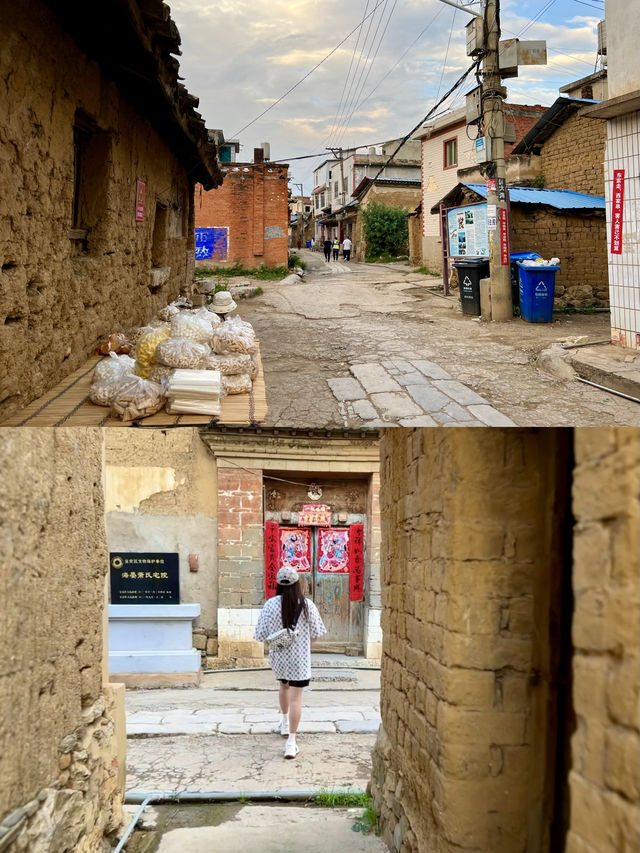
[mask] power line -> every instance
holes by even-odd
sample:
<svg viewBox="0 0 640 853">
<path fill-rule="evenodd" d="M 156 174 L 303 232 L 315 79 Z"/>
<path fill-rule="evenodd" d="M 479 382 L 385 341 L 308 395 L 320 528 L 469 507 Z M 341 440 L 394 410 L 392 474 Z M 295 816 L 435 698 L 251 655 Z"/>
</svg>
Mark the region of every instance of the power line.
<svg viewBox="0 0 640 853">
<path fill-rule="evenodd" d="M 378 0 L 378 2 L 371 12 L 355 27 L 349 32 L 347 36 L 343 39 L 319 62 L 311 69 L 304 76 L 273 103 L 252 120 L 239 130 L 232 134 L 232 138 L 237 137 L 261 118 L 292 92 L 314 72 L 342 46 L 364 22 L 367 18 L 374 14 L 377 8 L 388 0 Z"/>
<path fill-rule="evenodd" d="M 354 97 L 352 109 L 345 122 L 344 127 L 337 141 L 339 142 L 344 138 L 352 118 L 356 111 L 358 98 L 360 97 L 372 70 L 376 60 L 383 40 L 394 12 L 398 0 L 394 0 L 391 10 L 377 44 L 372 60 L 368 67 L 365 75 Z M 376 31 L 376 35 L 384 16 L 384 8 Z"/>
</svg>

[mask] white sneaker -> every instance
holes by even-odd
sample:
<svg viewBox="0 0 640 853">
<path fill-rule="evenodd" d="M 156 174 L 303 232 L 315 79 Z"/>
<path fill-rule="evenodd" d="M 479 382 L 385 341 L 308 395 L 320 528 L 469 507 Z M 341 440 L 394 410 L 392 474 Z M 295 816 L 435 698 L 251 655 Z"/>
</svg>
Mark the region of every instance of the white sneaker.
<svg viewBox="0 0 640 853">
<path fill-rule="evenodd" d="M 299 753 L 299 749 L 296 743 L 287 743 L 284 754 L 284 759 L 295 759 L 298 753 Z"/>
<path fill-rule="evenodd" d="M 290 732 L 289 727 L 289 721 L 287 716 L 281 720 L 280 727 L 280 734 L 283 736 L 288 736 Z"/>
</svg>

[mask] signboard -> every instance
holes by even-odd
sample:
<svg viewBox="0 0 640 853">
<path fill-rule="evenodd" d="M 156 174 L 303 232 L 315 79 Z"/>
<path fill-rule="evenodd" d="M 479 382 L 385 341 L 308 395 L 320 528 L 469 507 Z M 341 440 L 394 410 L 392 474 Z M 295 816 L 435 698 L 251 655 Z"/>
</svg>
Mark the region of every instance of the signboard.
<svg viewBox="0 0 640 853">
<path fill-rule="evenodd" d="M 496 230 L 497 226 L 497 206 L 493 204 L 487 204 L 487 226 L 489 230 Z"/>
<path fill-rule="evenodd" d="M 489 257 L 489 249 L 487 214 L 487 205 L 483 203 L 470 205 L 451 209 L 447 211 L 449 250 L 449 257 Z"/>
<path fill-rule="evenodd" d="M 328 505 L 320 504 L 304 504 L 302 508 L 297 514 L 297 523 L 299 527 L 304 526 L 313 526 L 330 527 L 332 514 L 331 509 Z"/>
<path fill-rule="evenodd" d="M 135 222 L 140 222 L 144 221 L 145 207 L 146 183 L 140 180 L 136 180 L 136 194 L 135 217 Z"/>
<path fill-rule="evenodd" d="M 228 259 L 229 227 L 207 227 L 207 228 L 195 228 L 195 242 L 196 246 L 195 253 L 196 261 L 201 260 L 213 260 L 224 261 Z"/>
<path fill-rule="evenodd" d="M 506 179 L 498 177 L 496 180 L 496 189 L 498 200 L 501 202 L 506 202 L 507 196 Z"/>
<path fill-rule="evenodd" d="M 139 553 L 111 552 L 109 556 L 110 568 L 111 604 L 179 604 L 179 555 L 175 553 Z"/>
<path fill-rule="evenodd" d="M 501 266 L 508 266 L 510 262 L 509 250 L 508 227 L 508 222 L 507 211 L 504 207 L 499 210 L 500 228 Z"/>
<path fill-rule="evenodd" d="M 624 192 L 625 170 L 614 170 L 612 202 L 611 227 L 611 241 L 610 252 L 613 254 L 622 254 L 623 215 L 624 205 Z"/>
</svg>

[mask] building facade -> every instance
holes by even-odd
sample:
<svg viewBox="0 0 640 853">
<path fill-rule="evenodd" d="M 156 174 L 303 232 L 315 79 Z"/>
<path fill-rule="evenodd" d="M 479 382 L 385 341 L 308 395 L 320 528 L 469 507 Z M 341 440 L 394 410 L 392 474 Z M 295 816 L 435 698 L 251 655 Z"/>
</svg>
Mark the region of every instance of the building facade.
<svg viewBox="0 0 640 853">
<path fill-rule="evenodd" d="M 377 660 L 380 654 L 378 434 L 345 433 L 309 435 L 288 431 L 204 430 L 186 429 L 165 433 L 109 430 L 106 448 L 106 530 L 110 554 L 176 553 L 179 561 L 179 606 L 198 608 L 191 624 L 188 647 L 172 661 L 158 653 L 155 661 L 116 646 L 119 614 L 111 605 L 111 668 L 127 685 L 197 684 L 202 669 L 265 665 L 264 646 L 252 637 L 266 596 L 273 594 L 273 574 L 285 559 L 301 573 L 308 595 L 315 601 L 329 630 L 317 651 L 350 654 Z M 183 666 L 194 648 L 199 654 L 195 669 Z M 127 661 L 135 661 L 137 671 L 124 668 Z"/>
<path fill-rule="evenodd" d="M 262 265 L 273 267 L 286 265 L 288 256 L 288 165 L 265 161 L 263 148 L 254 149 L 254 163 L 235 162 L 220 166 L 225 180 L 217 189 L 209 191 L 198 184 L 195 194 L 196 266 L 224 267 L 238 264 L 252 270 Z"/>
<path fill-rule="evenodd" d="M 204 123 L 194 108 L 197 102 L 178 81 L 178 64 L 172 53 L 178 50 L 179 36 L 171 19 L 164 20 L 160 0 L 141 5 L 131 0 L 106 13 L 97 7 L 78 15 L 70 5 L 54 1 L 30 0 L 3 9 L 0 71 L 13 82 L 0 93 L 0 106 L 7 119 L 0 144 L 0 180 L 4 189 L 0 225 L 0 418 L 18 411 L 82 365 L 103 336 L 146 323 L 156 311 L 191 286 L 193 267 L 193 187 L 196 179 L 211 189 L 223 180 L 217 166 L 215 145 L 209 143 Z M 121 47 L 114 53 L 114 39 Z"/>
</svg>

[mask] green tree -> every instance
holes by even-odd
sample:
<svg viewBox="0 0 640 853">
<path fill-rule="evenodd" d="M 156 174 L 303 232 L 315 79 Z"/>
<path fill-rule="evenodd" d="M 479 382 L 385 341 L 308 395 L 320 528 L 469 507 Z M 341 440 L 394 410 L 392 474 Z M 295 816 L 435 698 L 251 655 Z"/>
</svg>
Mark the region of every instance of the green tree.
<svg viewBox="0 0 640 853">
<path fill-rule="evenodd" d="M 375 258 L 385 254 L 397 256 L 406 248 L 408 240 L 408 212 L 404 209 L 390 206 L 377 202 L 372 202 L 362 211 L 368 259 Z"/>
</svg>

